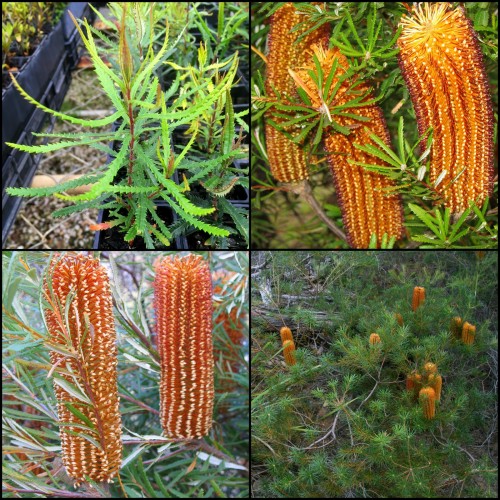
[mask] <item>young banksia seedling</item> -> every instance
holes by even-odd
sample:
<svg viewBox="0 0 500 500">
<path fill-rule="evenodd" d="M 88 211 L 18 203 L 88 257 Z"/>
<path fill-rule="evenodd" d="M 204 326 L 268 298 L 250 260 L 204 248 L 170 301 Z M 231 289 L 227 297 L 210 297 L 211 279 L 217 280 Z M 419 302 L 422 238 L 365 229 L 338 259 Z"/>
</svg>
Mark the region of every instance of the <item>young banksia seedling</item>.
<svg viewBox="0 0 500 500">
<path fill-rule="evenodd" d="M 184 257 L 176 256 L 168 256 L 158 262 L 155 267 L 154 298 L 161 369 L 160 392 L 160 416 L 162 427 L 169 438 L 200 438 L 208 434 L 212 424 L 214 393 L 214 363 L 212 341 L 212 282 L 208 263 L 200 255 L 189 255 Z"/>
<path fill-rule="evenodd" d="M 372 233 L 376 235 L 377 246 L 379 247 L 383 234 L 400 239 L 403 235 L 403 210 L 400 196 L 389 192 L 396 184 L 388 177 L 376 172 L 367 170 L 354 162 L 384 166 L 388 165 L 376 156 L 360 150 L 354 145 L 377 145 L 369 136 L 375 134 L 389 146 L 391 145 L 389 133 L 381 108 L 374 104 L 362 104 L 372 99 L 369 85 L 355 77 L 345 78 L 350 66 L 347 58 L 336 48 L 326 50 L 320 44 L 312 47 L 314 55 L 303 68 L 291 72 L 297 86 L 305 91 L 311 101 L 311 107 L 324 114 L 326 123 L 334 121 L 337 125 L 325 129 L 324 144 L 341 208 L 348 241 L 352 248 L 369 248 Z M 316 81 L 317 76 L 313 77 L 319 64 L 325 76 L 321 86 Z M 361 103 L 348 107 L 349 117 L 343 107 L 362 97 Z M 328 91 L 325 86 L 333 73 L 333 78 Z M 348 135 L 339 131 L 339 126 L 343 128 Z"/>
<path fill-rule="evenodd" d="M 412 15 L 403 15 L 401 19 L 403 30 L 397 44 L 400 49 L 399 62 L 403 76 L 409 89 L 417 118 L 419 135 L 424 135 L 429 128 L 433 127 L 433 143 L 431 151 L 430 179 L 444 199 L 445 204 L 454 213 L 463 212 L 468 206 L 469 201 L 475 201 L 480 207 L 493 190 L 493 134 L 494 120 L 489 87 L 477 34 L 461 6 L 454 9 L 450 2 L 425 3 L 414 8 Z"/>
<path fill-rule="evenodd" d="M 78 254 L 68 254 L 53 257 L 44 284 L 44 296 L 49 306 L 44 312 L 49 334 L 49 345 L 55 349 L 50 352 L 51 363 L 65 372 L 56 372 L 61 379 L 72 385 L 76 383 L 84 390 L 89 402 L 85 404 L 65 389 L 54 378 L 54 383 L 59 419 L 62 424 L 76 424 L 60 426 L 63 462 L 69 475 L 79 483 L 89 478 L 96 482 L 109 481 L 117 474 L 120 467 L 122 454 L 121 431 L 121 420 L 117 387 L 117 358 L 116 335 L 112 310 L 112 297 L 107 273 L 98 260 Z M 80 419 L 71 411 L 70 406 L 86 417 L 86 421 Z M 88 426 L 88 421 L 92 422 L 92 429 L 81 430 L 78 425 Z M 88 434 L 97 445 L 77 434 Z M 73 354 L 69 355 L 60 354 L 61 348 Z"/>
<path fill-rule="evenodd" d="M 436 397 L 435 390 L 431 387 L 425 387 L 420 390 L 419 395 L 419 399 L 423 410 L 423 414 L 426 419 L 430 419 L 434 418 L 435 414 L 435 405 Z"/>
<path fill-rule="evenodd" d="M 283 344 L 283 350 L 285 361 L 288 366 L 292 366 L 296 364 L 295 351 L 295 345 L 293 341 L 291 340 L 285 340 Z"/>
<path fill-rule="evenodd" d="M 379 335 L 377 333 L 373 333 L 370 335 L 369 342 L 372 345 L 379 343 L 381 343 L 381 339 Z"/>
<path fill-rule="evenodd" d="M 270 25 L 268 39 L 268 48 L 265 89 L 268 96 L 274 96 L 276 91 L 280 93 L 283 100 L 287 102 L 296 92 L 294 82 L 287 70 L 303 65 L 308 57 L 308 49 L 315 43 L 327 45 L 331 30 L 328 23 L 306 35 L 299 41 L 299 36 L 304 34 L 309 27 L 305 27 L 291 32 L 294 27 L 304 20 L 304 16 L 297 12 L 297 7 L 290 2 L 277 9 L 270 18 Z M 265 129 L 267 152 L 272 175 L 280 182 L 297 182 L 308 178 L 305 152 L 270 124 L 266 123 Z M 271 119 L 278 124 L 286 119 L 275 116 L 276 110 L 272 109 L 266 114 L 267 120 Z M 319 8 L 323 3 L 316 2 Z"/>
<path fill-rule="evenodd" d="M 415 287 L 413 291 L 412 306 L 412 310 L 415 311 L 424 303 L 425 299 L 425 288 L 423 287 L 417 287 L 419 286 Z"/>
<path fill-rule="evenodd" d="M 462 332 L 462 341 L 467 345 L 471 345 L 474 343 L 476 331 L 476 327 L 473 325 L 467 322 L 466 321 L 463 325 Z"/>
</svg>

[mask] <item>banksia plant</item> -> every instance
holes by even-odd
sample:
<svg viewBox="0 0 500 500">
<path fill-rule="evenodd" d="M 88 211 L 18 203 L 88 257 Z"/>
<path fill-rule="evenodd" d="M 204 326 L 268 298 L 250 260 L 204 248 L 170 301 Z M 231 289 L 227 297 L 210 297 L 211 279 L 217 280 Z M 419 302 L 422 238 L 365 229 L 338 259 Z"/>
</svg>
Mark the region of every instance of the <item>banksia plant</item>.
<svg viewBox="0 0 500 500">
<path fill-rule="evenodd" d="M 395 313 L 395 318 L 399 326 L 403 326 L 403 324 L 404 324 L 402 315 L 399 313 Z"/>
<path fill-rule="evenodd" d="M 415 287 L 413 291 L 412 306 L 412 310 L 415 311 L 424 303 L 425 299 L 425 288 L 423 287 L 417 287 L 419 286 Z"/>
<path fill-rule="evenodd" d="M 306 35 L 299 41 L 299 36 L 304 35 L 308 27 L 292 31 L 300 22 L 304 20 L 304 16 L 297 13 L 295 5 L 290 2 L 277 9 L 270 18 L 270 25 L 268 39 L 267 71 L 266 76 L 265 88 L 267 96 L 274 96 L 276 91 L 281 95 L 281 100 L 288 101 L 296 92 L 293 80 L 288 72 L 289 68 L 295 68 L 303 65 L 308 57 L 308 49 L 315 43 L 327 45 L 331 30 L 327 23 Z M 265 128 L 267 152 L 272 175 L 280 182 L 296 182 L 309 178 L 306 163 L 306 154 L 298 145 L 294 143 L 269 123 L 270 119 L 279 124 L 286 120 L 275 115 L 276 110 L 272 107 L 267 114 L 267 122 Z M 322 2 L 316 2 L 317 6 L 321 9 Z"/>
<path fill-rule="evenodd" d="M 424 365 L 424 371 L 428 374 L 435 374 L 437 371 L 437 366 L 435 363 L 429 362 Z"/>
<path fill-rule="evenodd" d="M 282 327 L 280 331 L 280 334 L 282 342 L 283 343 L 288 340 L 293 341 L 293 336 L 291 331 L 290 328 L 286 327 Z"/>
<path fill-rule="evenodd" d="M 363 168 L 360 163 L 387 166 L 385 162 L 375 156 L 355 147 L 355 144 L 364 146 L 377 145 L 369 136 L 375 134 L 390 147 L 391 143 L 388 130 L 381 108 L 374 104 L 362 104 L 373 99 L 368 84 L 358 80 L 356 76 L 346 77 L 349 67 L 348 59 L 336 48 L 326 50 L 320 44 L 312 47 L 314 56 L 305 67 L 291 72 L 297 86 L 306 93 L 311 102 L 311 107 L 325 114 L 326 123 L 335 121 L 335 127 L 328 127 L 325 132 L 324 143 L 341 209 L 348 242 L 352 248 L 368 248 L 373 234 L 379 247 L 383 234 L 398 239 L 403 236 L 403 210 L 400 196 L 389 191 L 395 189 L 395 184 L 388 176 Z M 349 117 L 342 106 L 362 97 L 362 102 L 349 108 Z M 319 64 L 324 76 L 321 87 L 314 73 Z M 325 88 L 329 81 L 331 86 Z"/>
<path fill-rule="evenodd" d="M 429 128 L 433 128 L 433 142 L 431 150 L 430 179 L 452 213 L 461 213 L 468 207 L 469 201 L 475 201 L 480 207 L 493 190 L 493 138 L 494 120 L 489 87 L 477 34 L 461 6 L 455 8 L 449 3 L 424 3 L 415 7 L 411 15 L 404 15 L 401 19 L 402 32 L 397 43 L 400 49 L 399 62 L 403 76 L 408 87 L 417 118 L 419 135 L 423 136 Z"/>
<path fill-rule="evenodd" d="M 207 435 L 212 425 L 214 394 L 214 363 L 212 341 L 212 282 L 208 263 L 200 255 L 189 255 L 185 257 L 175 256 L 168 256 L 158 262 L 155 268 L 156 273 L 154 281 L 154 306 L 156 314 L 158 341 L 161 369 L 160 392 L 160 415 L 161 423 L 166 435 L 171 438 L 187 439 L 200 438 Z"/>
<path fill-rule="evenodd" d="M 63 461 L 68 473 L 78 484 L 89 479 L 97 482 L 110 481 L 119 471 L 122 456 L 121 423 L 117 385 L 117 353 L 112 298 L 107 272 L 98 260 L 78 254 L 68 254 L 53 258 L 44 283 L 44 297 L 49 305 L 44 312 L 49 335 L 50 356 L 52 364 L 59 369 L 54 378 L 54 388 L 56 396 L 60 427 Z M 88 402 L 83 402 L 66 389 L 70 386 L 79 386 Z M 85 426 L 84 432 L 79 426 Z M 92 441 L 84 437 L 86 434 Z"/>
<path fill-rule="evenodd" d="M 476 327 L 473 325 L 467 322 L 466 321 L 463 325 L 462 332 L 462 341 L 467 345 L 471 345 L 474 343 L 476 331 Z"/>
<path fill-rule="evenodd" d="M 457 317 L 452 318 L 450 328 L 450 330 L 452 334 L 455 338 L 461 338 L 462 330 L 462 318 L 457 316 Z"/>
<path fill-rule="evenodd" d="M 436 397 L 435 390 L 431 387 L 425 387 L 420 390 L 419 395 L 419 399 L 423 410 L 423 414 L 426 419 L 430 419 L 434 418 L 435 414 L 435 405 Z"/>
<path fill-rule="evenodd" d="M 283 344 L 283 350 L 285 361 L 288 366 L 292 366 L 296 364 L 295 351 L 295 345 L 293 341 L 291 340 L 285 340 Z"/>
<path fill-rule="evenodd" d="M 377 333 L 373 333 L 370 335 L 369 342 L 372 345 L 379 343 L 381 343 L 381 339 L 379 335 Z"/>
</svg>

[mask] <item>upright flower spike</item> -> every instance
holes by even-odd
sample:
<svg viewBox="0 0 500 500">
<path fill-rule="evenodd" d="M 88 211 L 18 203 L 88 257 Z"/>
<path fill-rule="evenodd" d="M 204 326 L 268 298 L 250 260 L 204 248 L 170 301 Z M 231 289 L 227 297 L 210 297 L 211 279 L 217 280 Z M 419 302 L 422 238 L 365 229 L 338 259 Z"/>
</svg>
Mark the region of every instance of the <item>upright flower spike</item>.
<svg viewBox="0 0 500 500">
<path fill-rule="evenodd" d="M 308 27 L 292 32 L 290 31 L 305 18 L 299 14 L 294 4 L 290 2 L 277 9 L 270 18 L 270 26 L 268 38 L 268 49 L 265 88 L 267 96 L 274 96 L 276 91 L 280 93 L 285 102 L 295 94 L 295 87 L 292 79 L 288 72 L 288 68 L 295 68 L 303 65 L 308 57 L 307 50 L 312 44 L 317 43 L 327 45 L 331 30 L 327 23 L 305 36 L 301 41 L 297 41 L 300 35 L 304 34 Z M 291 183 L 307 179 L 309 175 L 307 169 L 305 152 L 296 144 L 291 141 L 267 122 L 265 128 L 267 152 L 272 175 L 279 181 Z M 286 119 L 275 116 L 276 110 L 272 109 L 266 115 L 267 119 L 271 119 L 278 124 Z M 313 3 L 321 8 L 322 2 Z"/>
<path fill-rule="evenodd" d="M 288 366 L 292 366 L 296 364 L 295 351 L 295 345 L 293 341 L 291 340 L 286 340 L 283 344 L 283 350 L 285 361 Z"/>
<path fill-rule="evenodd" d="M 379 343 L 381 343 L 381 339 L 379 335 L 377 333 L 373 333 L 370 335 L 369 342 L 372 345 Z"/>
<path fill-rule="evenodd" d="M 290 328 L 286 327 L 282 327 L 280 331 L 280 334 L 282 342 L 283 343 L 287 340 L 293 341 L 293 336 L 291 331 Z"/>
<path fill-rule="evenodd" d="M 345 115 L 348 110 L 350 117 L 334 112 L 333 108 L 344 105 L 364 95 L 363 102 L 367 102 L 373 98 L 368 84 L 354 78 L 344 78 L 349 68 L 348 59 L 336 48 L 326 50 L 320 45 L 316 45 L 312 47 L 315 57 L 321 66 L 324 77 L 323 86 L 325 85 L 334 65 L 337 65 L 328 95 L 324 87 L 319 88 L 312 74 L 317 73 L 317 65 L 313 57 L 309 58 L 308 64 L 300 69 L 291 73 L 297 86 L 303 89 L 311 100 L 313 107 L 325 114 L 325 124 L 333 120 L 340 126 L 350 130 L 348 136 L 331 127 L 326 128 L 324 143 L 341 209 L 348 242 L 352 248 L 369 248 L 372 233 L 376 235 L 377 246 L 379 246 L 384 233 L 397 239 L 403 237 L 403 210 L 400 196 L 394 193 L 395 183 L 388 177 L 379 173 L 367 170 L 353 162 L 386 166 L 387 164 L 374 155 L 358 150 L 355 145 L 368 145 L 377 146 L 369 135 L 375 134 L 389 146 L 391 145 L 389 133 L 381 108 L 374 104 L 354 106 L 341 111 Z M 327 97 L 332 100 L 330 104 L 326 103 Z M 368 117 L 368 121 L 361 120 Z"/>
<path fill-rule="evenodd" d="M 418 287 L 414 287 L 412 302 L 412 310 L 415 311 L 424 303 L 425 299 L 425 289 L 424 287 L 420 287 L 416 286 Z"/>
<path fill-rule="evenodd" d="M 450 328 L 450 330 L 452 334 L 455 338 L 461 338 L 462 330 L 462 318 L 457 316 L 457 317 L 452 318 Z"/>
<path fill-rule="evenodd" d="M 404 323 L 402 315 L 399 313 L 395 313 L 395 318 L 399 326 L 403 326 Z"/>
<path fill-rule="evenodd" d="M 462 213 L 468 206 L 469 201 L 475 201 L 481 206 L 487 196 L 491 195 L 493 188 L 493 132 L 494 122 L 490 91 L 478 38 L 470 20 L 466 17 L 464 9 L 460 6 L 454 9 L 450 3 L 429 3 L 425 2 L 418 5 L 411 14 L 402 16 L 401 23 L 403 30 L 397 44 L 400 49 L 399 62 L 403 76 L 409 89 L 417 118 L 419 135 L 423 135 L 429 127 L 433 127 L 433 142 L 431 153 L 430 178 L 452 213 Z"/>
<path fill-rule="evenodd" d="M 91 403 L 83 403 L 54 380 L 59 420 L 62 424 L 75 424 L 60 427 L 63 461 L 69 476 L 76 480 L 77 484 L 89 478 L 96 482 L 109 481 L 119 472 L 122 454 L 121 431 L 121 417 L 119 411 L 119 398 L 117 390 L 117 358 L 116 335 L 112 310 L 112 297 L 107 273 L 98 260 L 78 254 L 68 254 L 53 258 L 44 283 L 44 296 L 50 306 L 44 312 L 50 338 L 49 342 L 54 348 L 50 353 L 51 362 L 60 369 L 73 374 L 57 373 L 74 387 L 76 381 Z M 81 419 L 70 410 L 69 405 L 85 416 L 85 420 Z M 88 426 L 88 419 L 92 422 L 93 430 L 82 430 L 78 425 Z M 99 446 L 78 435 L 79 433 L 89 435 Z M 72 352 L 72 356 L 61 354 L 61 347 Z"/>
<path fill-rule="evenodd" d="M 463 325 L 462 332 L 462 341 L 467 345 L 471 345 L 473 344 L 475 339 L 476 327 L 473 325 L 467 322 L 466 321 Z"/>
<path fill-rule="evenodd" d="M 434 389 L 436 397 L 436 401 L 440 401 L 441 392 L 442 388 L 442 378 L 440 374 L 434 373 L 435 374 L 430 374 L 428 377 L 428 384 Z"/>
<path fill-rule="evenodd" d="M 420 390 L 419 394 L 419 398 L 425 419 L 430 419 L 434 418 L 435 414 L 435 405 L 436 397 L 435 390 L 431 387 L 425 387 Z"/>
<path fill-rule="evenodd" d="M 161 366 L 160 395 L 160 416 L 162 427 L 169 438 L 200 438 L 208 434 L 212 424 L 214 393 L 214 363 L 212 341 L 212 282 L 208 263 L 200 255 L 189 255 L 185 257 L 177 256 L 168 256 L 157 263 L 154 284 L 154 305 L 156 313 L 158 344 Z"/>
<path fill-rule="evenodd" d="M 437 366 L 435 363 L 429 362 L 424 365 L 424 371 L 428 374 L 435 374 L 437 371 Z"/>
</svg>

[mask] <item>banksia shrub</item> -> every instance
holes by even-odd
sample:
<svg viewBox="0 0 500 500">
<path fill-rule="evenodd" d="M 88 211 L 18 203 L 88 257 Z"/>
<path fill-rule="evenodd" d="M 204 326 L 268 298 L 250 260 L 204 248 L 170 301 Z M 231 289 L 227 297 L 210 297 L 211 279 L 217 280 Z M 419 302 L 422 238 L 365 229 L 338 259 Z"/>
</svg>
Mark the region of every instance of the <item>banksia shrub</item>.
<svg viewBox="0 0 500 500">
<path fill-rule="evenodd" d="M 457 316 L 457 317 L 452 318 L 450 328 L 450 330 L 452 334 L 455 338 L 461 338 L 462 330 L 462 318 Z"/>
<path fill-rule="evenodd" d="M 466 345 L 470 345 L 474 343 L 475 337 L 476 327 L 473 325 L 467 322 L 466 321 L 463 325 L 462 332 L 462 340 Z"/>
<path fill-rule="evenodd" d="M 395 315 L 394 315 L 397 322 L 400 326 L 404 326 L 402 325 L 404 324 L 402 315 L 399 313 L 395 313 Z"/>
<path fill-rule="evenodd" d="M 372 333 L 370 336 L 369 341 L 371 345 L 378 344 L 376 343 L 381 343 L 381 340 L 379 335 L 375 333 Z"/>
<path fill-rule="evenodd" d="M 212 424 L 214 393 L 214 363 L 212 341 L 212 282 L 208 263 L 200 255 L 189 255 L 185 257 L 169 256 L 157 262 L 154 284 L 154 305 L 156 313 L 158 344 L 161 366 L 160 395 L 160 417 L 162 426 L 167 436 L 173 438 L 200 438 L 208 434 Z"/>
<path fill-rule="evenodd" d="M 425 288 L 423 287 L 417 287 L 419 286 L 415 287 L 413 293 L 412 306 L 412 310 L 415 311 L 424 303 L 425 299 Z"/>
<path fill-rule="evenodd" d="M 431 387 L 426 387 L 421 389 L 419 393 L 419 398 L 423 411 L 424 416 L 426 419 L 430 419 L 434 418 L 435 414 L 435 405 L 436 397 L 435 390 Z"/>
<path fill-rule="evenodd" d="M 291 366 L 296 364 L 295 352 L 295 345 L 293 341 L 291 340 L 286 340 L 283 344 L 283 349 L 285 361 L 288 366 Z"/>
<path fill-rule="evenodd" d="M 282 342 L 283 343 L 288 340 L 294 341 L 293 340 L 293 336 L 291 331 L 290 328 L 286 327 L 282 327 L 280 331 L 280 334 Z"/>
<path fill-rule="evenodd" d="M 69 475 L 79 483 L 89 478 L 96 482 L 111 481 L 120 468 L 122 452 L 121 433 L 121 421 L 117 388 L 117 360 L 116 335 L 112 310 L 112 297 L 107 273 L 98 260 L 81 255 L 68 254 L 61 257 L 57 256 L 52 260 L 44 285 L 44 294 L 49 306 L 44 312 L 49 334 L 49 345 L 55 347 L 50 353 L 51 362 L 62 371 L 56 375 L 72 386 L 77 384 L 84 389 L 91 403 L 84 403 L 65 389 L 54 378 L 54 386 L 60 423 L 65 425 L 60 427 L 63 462 Z M 82 419 L 70 410 L 70 406 L 86 418 Z M 77 426 L 89 427 L 88 421 L 92 422 L 92 428 L 83 430 Z M 93 441 L 80 437 L 79 433 L 88 435 Z M 62 354 L 60 350 L 71 351 L 73 355 Z"/>
</svg>

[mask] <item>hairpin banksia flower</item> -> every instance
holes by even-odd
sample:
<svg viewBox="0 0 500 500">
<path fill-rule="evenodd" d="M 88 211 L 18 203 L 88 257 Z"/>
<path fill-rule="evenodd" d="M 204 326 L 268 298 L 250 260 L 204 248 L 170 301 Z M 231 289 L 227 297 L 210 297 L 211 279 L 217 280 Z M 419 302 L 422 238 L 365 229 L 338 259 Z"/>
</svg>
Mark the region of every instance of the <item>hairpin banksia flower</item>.
<svg viewBox="0 0 500 500">
<path fill-rule="evenodd" d="M 467 322 L 466 321 L 463 325 L 462 332 L 462 341 L 467 345 L 471 345 L 473 344 L 475 339 L 476 327 L 473 325 Z"/>
<path fill-rule="evenodd" d="M 425 387 L 420 390 L 419 394 L 419 398 L 423 411 L 424 416 L 426 419 L 430 419 L 434 418 L 435 414 L 435 407 L 436 395 L 435 390 L 431 387 Z"/>
<path fill-rule="evenodd" d="M 416 6 L 411 15 L 403 15 L 401 19 L 402 32 L 397 42 L 400 49 L 399 62 L 403 76 L 409 89 L 417 118 L 419 135 L 424 135 L 429 127 L 433 127 L 433 142 L 431 153 L 430 178 L 453 214 L 463 212 L 471 200 L 481 205 L 493 190 L 493 133 L 494 121 L 489 87 L 478 39 L 471 23 L 461 6 L 454 9 L 449 2 L 425 3 Z"/>
<path fill-rule="evenodd" d="M 212 334 L 212 282 L 208 263 L 200 255 L 189 255 L 185 257 L 177 256 L 168 256 L 158 261 L 155 267 L 154 294 L 158 340 L 158 348 L 161 366 L 160 395 L 160 415 L 162 427 L 169 438 L 200 438 L 208 434 L 212 424 L 214 389 Z"/>
<path fill-rule="evenodd" d="M 462 328 L 462 318 L 457 316 L 457 317 L 452 318 L 450 328 L 450 330 L 452 334 L 455 338 L 461 338 Z"/>
<path fill-rule="evenodd" d="M 280 329 L 280 333 L 281 339 L 283 343 L 287 340 L 289 340 L 293 341 L 293 336 L 291 331 L 290 328 L 289 328 L 285 326 Z"/>
<path fill-rule="evenodd" d="M 292 366 L 296 364 L 295 351 L 295 345 L 293 341 L 294 340 L 285 340 L 283 344 L 283 349 L 285 361 L 288 366 Z"/>
<path fill-rule="evenodd" d="M 58 375 L 71 385 L 79 385 L 90 402 L 85 403 L 70 393 L 54 379 L 54 386 L 60 423 L 65 425 L 60 427 L 63 461 L 69 475 L 79 483 L 89 478 L 98 482 L 111 480 L 120 468 L 122 451 L 121 434 L 121 421 L 117 388 L 117 360 L 116 335 L 112 310 L 112 297 L 107 273 L 98 260 L 78 254 L 68 254 L 54 257 L 50 265 L 44 284 L 44 295 L 50 307 L 45 310 L 45 318 L 49 333 L 49 344 L 55 349 L 50 352 L 51 363 L 59 367 Z M 77 426 L 83 425 L 89 427 L 87 421 L 92 422 L 93 429 L 82 429 Z M 77 412 L 85 416 L 86 420 L 78 419 Z M 72 355 L 61 354 L 62 349 Z M 86 434 L 93 440 L 86 439 Z M 69 405 L 76 410 L 72 412 Z"/>
<path fill-rule="evenodd" d="M 285 102 L 291 99 L 296 93 L 293 80 L 288 72 L 288 68 L 295 68 L 305 63 L 307 57 L 306 50 L 314 43 L 327 45 L 331 30 L 327 23 L 306 35 L 299 41 L 299 36 L 304 34 L 308 28 L 304 27 L 296 31 L 291 30 L 305 18 L 296 11 L 296 7 L 292 2 L 288 2 L 274 12 L 270 18 L 270 26 L 268 38 L 268 50 L 265 88 L 267 96 L 274 96 L 276 91 L 280 93 L 282 98 Z M 297 182 L 308 178 L 305 153 L 298 145 L 294 143 L 270 124 L 266 123 L 265 127 L 267 151 L 271 172 L 275 179 L 282 182 Z M 272 109 L 267 112 L 266 117 L 279 124 L 286 119 L 275 116 L 276 110 Z M 314 2 L 315 5 L 321 6 L 322 2 Z"/>
<path fill-rule="evenodd" d="M 403 210 L 400 196 L 393 192 L 396 186 L 393 180 L 377 172 L 369 171 L 353 162 L 383 166 L 388 165 L 376 156 L 357 149 L 354 145 L 376 145 L 369 135 L 375 134 L 390 147 L 390 138 L 381 108 L 374 104 L 362 104 L 372 99 L 369 86 L 355 75 L 348 77 L 349 65 L 346 57 L 341 54 L 337 47 L 326 51 L 320 44 L 312 46 L 313 56 L 309 58 L 308 64 L 299 69 L 290 72 L 297 86 L 305 91 L 311 102 L 311 107 L 324 114 L 326 124 L 335 122 L 335 126 L 328 126 L 324 133 L 324 142 L 338 197 L 349 244 L 355 248 L 369 248 L 372 233 L 376 235 L 378 247 L 384 234 L 398 239 L 403 236 Z M 324 78 L 319 81 L 317 75 L 317 63 L 321 66 Z M 350 102 L 362 97 L 362 101 L 355 106 L 349 106 Z M 339 131 L 339 127 L 349 131 L 348 135 Z M 328 78 L 334 72 L 333 79 Z M 329 90 L 325 87 L 330 82 Z M 322 82 L 322 86 L 318 85 L 318 81 Z"/>
<path fill-rule="evenodd" d="M 412 304 L 412 310 L 415 311 L 424 303 L 425 299 L 425 289 L 424 287 L 420 287 L 416 286 L 418 287 L 414 287 L 413 293 Z"/>
<path fill-rule="evenodd" d="M 372 345 L 379 343 L 381 343 L 381 339 L 379 335 L 377 333 L 373 333 L 370 335 L 369 342 Z"/>
<path fill-rule="evenodd" d="M 436 401 L 440 401 L 441 392 L 442 388 L 442 376 L 436 373 L 431 373 L 428 377 L 428 384 L 434 389 L 436 397 Z"/>
<path fill-rule="evenodd" d="M 399 326 L 403 326 L 404 323 L 402 315 L 399 313 L 395 313 L 395 318 Z"/>
</svg>

